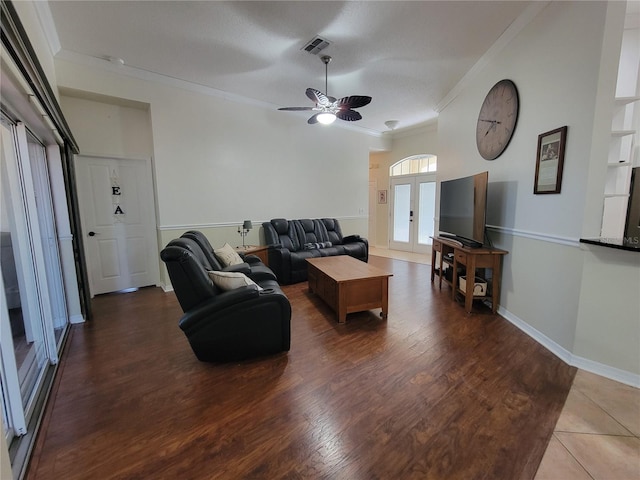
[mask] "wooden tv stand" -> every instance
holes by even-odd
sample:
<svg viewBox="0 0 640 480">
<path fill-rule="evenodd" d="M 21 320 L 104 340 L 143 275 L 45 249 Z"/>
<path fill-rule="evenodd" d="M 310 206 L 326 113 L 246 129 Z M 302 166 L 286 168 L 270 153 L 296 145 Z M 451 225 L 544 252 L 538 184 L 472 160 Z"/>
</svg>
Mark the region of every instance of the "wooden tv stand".
<svg viewBox="0 0 640 480">
<path fill-rule="evenodd" d="M 495 248 L 472 248 L 461 245 L 457 241 L 444 238 L 433 238 L 432 252 L 431 273 L 431 280 L 433 284 L 436 274 L 439 278 L 439 287 L 441 288 L 443 280 L 452 287 L 452 299 L 454 299 L 457 292 L 462 294 L 465 298 L 465 310 L 471 314 L 473 298 L 491 300 L 492 310 L 495 314 L 500 296 L 501 272 L 501 264 L 502 256 L 507 254 L 507 251 Z M 492 269 L 491 283 L 488 287 L 487 295 L 475 296 L 473 294 L 475 276 L 485 277 L 481 275 L 476 275 L 476 269 Z M 459 280 L 457 270 L 459 265 L 466 266 L 466 288 L 463 292 L 459 286 Z M 443 265 L 449 265 L 453 272 L 451 282 L 443 276 Z M 441 255 L 437 266 L 436 264 L 436 255 L 438 251 Z"/>
</svg>

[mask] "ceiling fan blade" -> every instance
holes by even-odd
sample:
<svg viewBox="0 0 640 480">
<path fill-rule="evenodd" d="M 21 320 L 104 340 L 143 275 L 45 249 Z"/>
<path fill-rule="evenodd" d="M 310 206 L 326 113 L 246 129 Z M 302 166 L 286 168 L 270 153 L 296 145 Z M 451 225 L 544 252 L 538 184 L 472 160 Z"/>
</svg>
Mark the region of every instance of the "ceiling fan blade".
<svg viewBox="0 0 640 480">
<path fill-rule="evenodd" d="M 309 118 L 307 122 L 309 124 L 314 124 L 318 123 L 318 119 L 317 118 L 319 114 L 320 113 L 318 113 Z"/>
<path fill-rule="evenodd" d="M 350 108 L 348 109 L 362 107 L 367 105 L 371 102 L 372 98 L 368 96 L 362 96 L 356 95 L 354 96 L 350 96 L 341 98 L 337 102 L 337 106 L 345 108 Z"/>
<path fill-rule="evenodd" d="M 360 113 L 354 110 L 348 109 L 344 110 L 341 110 L 336 113 L 336 117 L 342 120 L 347 121 L 356 121 L 362 119 L 362 117 Z"/>
<path fill-rule="evenodd" d="M 326 95 L 318 90 L 311 88 L 307 88 L 306 93 L 307 97 L 309 98 L 317 104 L 323 106 L 330 106 L 332 103 Z"/>
<path fill-rule="evenodd" d="M 281 107 L 283 108 L 278 108 L 278 110 L 285 111 L 305 111 L 312 110 L 315 108 L 313 107 Z"/>
</svg>

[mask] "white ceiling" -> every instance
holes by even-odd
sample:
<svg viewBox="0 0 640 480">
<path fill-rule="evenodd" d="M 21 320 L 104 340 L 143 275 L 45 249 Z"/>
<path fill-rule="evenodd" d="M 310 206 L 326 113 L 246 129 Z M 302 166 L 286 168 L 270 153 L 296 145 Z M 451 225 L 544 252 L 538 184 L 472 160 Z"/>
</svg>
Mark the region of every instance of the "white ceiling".
<svg viewBox="0 0 640 480">
<path fill-rule="evenodd" d="M 312 106 L 304 90 L 311 87 L 324 91 L 325 67 L 319 58 L 300 49 L 317 34 L 333 42 L 322 53 L 334 57 L 329 66 L 328 93 L 333 96 L 364 95 L 373 97 L 371 104 L 359 109 L 364 118 L 352 125 L 376 132 L 386 131 L 385 120 L 399 120 L 398 129 L 420 124 L 436 117 L 436 107 L 531 2 L 524 1 L 259 1 L 54 1 L 48 3 L 61 49 L 58 54 L 78 60 L 112 57 L 123 59 L 127 70 L 134 68 L 208 87 L 272 106 Z M 303 123 L 311 113 L 281 112 L 282 115 L 299 115 Z"/>
</svg>

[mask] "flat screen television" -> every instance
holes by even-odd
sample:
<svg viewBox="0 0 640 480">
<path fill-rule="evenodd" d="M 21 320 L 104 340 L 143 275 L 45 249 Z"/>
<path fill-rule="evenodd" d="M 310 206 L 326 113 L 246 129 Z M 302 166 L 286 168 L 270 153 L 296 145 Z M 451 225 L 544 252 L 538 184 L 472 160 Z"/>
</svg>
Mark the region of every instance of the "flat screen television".
<svg viewBox="0 0 640 480">
<path fill-rule="evenodd" d="M 441 182 L 440 189 L 439 236 L 456 240 L 466 246 L 476 248 L 482 247 L 485 236 L 485 225 L 488 177 L 488 172 L 484 172 L 466 177 L 443 181 Z"/>
</svg>

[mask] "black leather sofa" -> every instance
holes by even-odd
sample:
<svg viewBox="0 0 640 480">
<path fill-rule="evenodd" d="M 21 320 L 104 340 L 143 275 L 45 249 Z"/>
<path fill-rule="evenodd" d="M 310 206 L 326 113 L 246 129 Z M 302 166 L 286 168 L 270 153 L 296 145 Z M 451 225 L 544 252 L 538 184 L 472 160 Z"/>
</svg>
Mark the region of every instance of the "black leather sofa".
<svg viewBox="0 0 640 480">
<path fill-rule="evenodd" d="M 368 240 L 358 235 L 343 236 L 338 220 L 329 218 L 288 220 L 280 218 L 263 223 L 265 239 L 268 246 L 269 266 L 276 275 L 280 284 L 289 284 L 307 281 L 307 258 L 311 258 L 340 255 L 348 255 L 365 262 L 368 262 Z"/>
<path fill-rule="evenodd" d="M 207 271 L 213 268 L 202 250 L 194 240 L 189 238 L 179 238 L 171 241 L 161 252 L 161 258 L 165 263 L 176 295 L 184 314 L 179 321 L 179 326 L 187 338 L 193 351 L 198 359 L 205 362 L 226 362 L 267 355 L 290 350 L 290 330 L 291 308 L 289 301 L 280 288 L 273 274 L 267 278 L 262 271 L 255 275 L 253 280 L 257 285 L 249 285 L 225 291 L 215 285 Z"/>
</svg>

